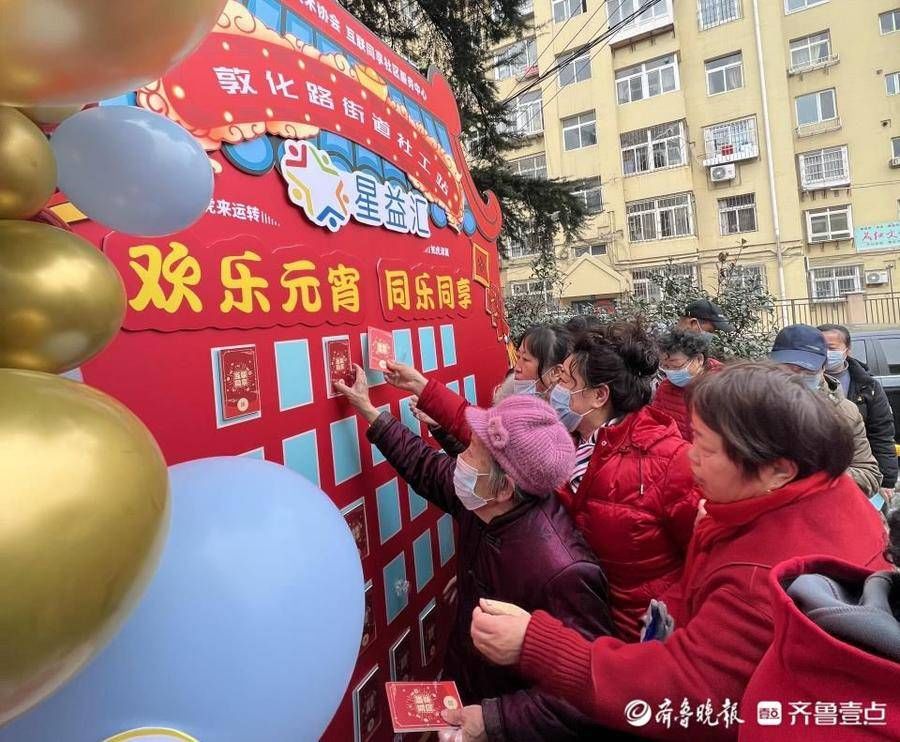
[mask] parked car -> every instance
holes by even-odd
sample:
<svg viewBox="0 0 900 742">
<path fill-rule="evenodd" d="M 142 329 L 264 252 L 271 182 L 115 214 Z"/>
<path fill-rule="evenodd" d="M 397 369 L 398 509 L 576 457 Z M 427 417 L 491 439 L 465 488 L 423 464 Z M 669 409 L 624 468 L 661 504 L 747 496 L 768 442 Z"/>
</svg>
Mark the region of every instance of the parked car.
<svg viewBox="0 0 900 742">
<path fill-rule="evenodd" d="M 852 333 L 852 342 L 851 355 L 868 366 L 869 371 L 882 385 L 886 393 L 893 412 L 895 427 L 895 442 L 900 443 L 900 329 L 857 332 Z"/>
</svg>

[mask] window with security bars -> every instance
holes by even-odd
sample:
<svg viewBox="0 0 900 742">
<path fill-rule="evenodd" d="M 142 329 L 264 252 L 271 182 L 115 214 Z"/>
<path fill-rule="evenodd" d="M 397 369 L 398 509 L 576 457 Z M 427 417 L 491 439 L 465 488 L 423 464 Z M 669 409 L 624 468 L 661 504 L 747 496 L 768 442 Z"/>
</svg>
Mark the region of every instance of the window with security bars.
<svg viewBox="0 0 900 742">
<path fill-rule="evenodd" d="M 601 178 L 598 176 L 579 181 L 575 184 L 571 193 L 583 203 L 586 213 L 591 214 L 598 213 L 603 210 Z"/>
<path fill-rule="evenodd" d="M 620 141 L 624 176 L 679 166 L 687 164 L 687 157 L 684 122 L 677 121 L 624 133 L 620 135 Z"/>
<path fill-rule="evenodd" d="M 587 0 L 553 0 L 552 4 L 553 18 L 554 22 L 558 23 L 587 11 Z"/>
<path fill-rule="evenodd" d="M 851 208 L 848 204 L 844 205 L 811 210 L 806 212 L 807 238 L 810 243 L 851 239 L 852 235 L 852 225 Z"/>
<path fill-rule="evenodd" d="M 526 235 L 520 240 L 511 240 L 508 248 L 507 255 L 510 260 L 536 256 L 539 252 L 539 246 L 537 241 L 532 235 Z"/>
<path fill-rule="evenodd" d="M 497 126 L 501 131 L 514 132 L 520 135 L 540 134 L 543 130 L 543 116 L 541 94 L 540 89 L 524 93 L 516 97 L 508 106 L 507 121 Z"/>
<path fill-rule="evenodd" d="M 510 170 L 516 174 L 535 179 L 547 179 L 547 173 L 546 155 L 543 153 L 515 159 L 509 162 Z"/>
<path fill-rule="evenodd" d="M 535 38 L 523 40 L 506 48 L 496 55 L 494 65 L 494 76 L 497 81 L 513 77 L 519 77 L 531 72 L 537 72 L 537 50 Z"/>
<path fill-rule="evenodd" d="M 633 292 L 636 298 L 652 301 L 658 301 L 662 299 L 662 288 L 656 281 L 655 277 L 658 272 L 665 271 L 668 275 L 687 280 L 692 286 L 697 286 L 697 266 L 692 264 L 679 264 L 668 266 L 660 266 L 656 268 L 636 268 L 631 271 L 633 287 Z"/>
<path fill-rule="evenodd" d="M 850 293 L 861 291 L 860 266 L 840 266 L 838 267 L 814 268 L 810 270 L 810 281 L 813 299 L 838 298 Z"/>
<path fill-rule="evenodd" d="M 751 193 L 723 198 L 718 200 L 718 205 L 720 228 L 720 234 L 726 235 L 757 231 L 757 218 L 755 198 L 755 194 Z"/>
<path fill-rule="evenodd" d="M 766 287 L 766 275 L 764 267 L 760 265 L 734 265 L 726 270 L 725 274 L 722 278 L 722 284 L 732 288 L 748 290 L 754 290 Z"/>
<path fill-rule="evenodd" d="M 549 281 L 532 280 L 532 281 L 511 282 L 509 285 L 510 294 L 513 296 L 545 295 L 551 291 L 551 285 Z"/>
<path fill-rule="evenodd" d="M 597 144 L 596 125 L 596 115 L 593 110 L 582 114 L 562 119 L 562 130 L 565 150 L 567 151 L 591 146 Z"/>
<path fill-rule="evenodd" d="M 640 242 L 689 236 L 693 234 L 692 193 L 682 193 L 651 199 L 626 203 L 626 214 L 630 242 Z"/>
<path fill-rule="evenodd" d="M 838 146 L 811 151 L 798 155 L 801 187 L 805 190 L 824 188 L 850 184 L 850 179 L 848 150 L 847 146 Z"/>
<path fill-rule="evenodd" d="M 738 20 L 742 19 L 742 9 L 741 0 L 698 0 L 698 16 L 700 28 L 704 30 Z"/>
<path fill-rule="evenodd" d="M 742 54 L 738 52 L 705 62 L 708 92 L 709 95 L 715 95 L 744 87 Z"/>
<path fill-rule="evenodd" d="M 753 116 L 715 125 L 703 129 L 703 134 L 705 153 L 704 165 L 708 165 L 756 158 L 759 154 L 756 120 Z"/>
<path fill-rule="evenodd" d="M 791 71 L 800 71 L 824 64 L 831 58 L 832 54 L 830 33 L 828 30 L 790 41 Z"/>
<path fill-rule="evenodd" d="M 560 88 L 563 87 L 590 79 L 591 75 L 591 60 L 589 51 L 577 52 L 578 51 L 557 57 L 557 63 Z"/>
<path fill-rule="evenodd" d="M 674 55 L 666 55 L 634 66 L 618 70 L 615 75 L 616 79 L 617 98 L 619 105 L 656 96 L 679 89 L 679 78 L 677 61 Z"/>
</svg>

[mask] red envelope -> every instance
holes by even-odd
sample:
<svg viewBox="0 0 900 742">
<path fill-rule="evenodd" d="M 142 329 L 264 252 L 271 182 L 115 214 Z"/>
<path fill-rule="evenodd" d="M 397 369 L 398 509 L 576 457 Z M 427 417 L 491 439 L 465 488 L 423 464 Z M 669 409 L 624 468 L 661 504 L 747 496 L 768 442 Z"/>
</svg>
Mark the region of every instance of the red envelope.
<svg viewBox="0 0 900 742">
<path fill-rule="evenodd" d="M 370 369 L 383 372 L 386 368 L 386 362 L 394 360 L 394 351 L 393 336 L 391 332 L 372 327 L 369 327 L 367 331 L 368 351 L 368 365 Z"/>
<path fill-rule="evenodd" d="M 462 703 L 455 682 L 451 681 L 440 681 L 434 682 L 424 681 L 422 682 L 387 682 L 385 686 L 394 729 L 394 733 L 420 732 L 445 730 L 454 728 L 442 719 L 441 712 L 445 709 L 462 709 Z"/>
<path fill-rule="evenodd" d="M 218 351 L 222 385 L 220 390 L 223 419 L 227 421 L 260 412 L 260 402 L 256 346 L 251 346 L 228 348 Z"/>
<path fill-rule="evenodd" d="M 326 352 L 328 361 L 329 377 L 329 386 L 333 388 L 333 383 L 339 380 L 351 387 L 355 381 L 355 370 L 352 363 L 349 341 L 341 339 L 326 341 Z"/>
</svg>

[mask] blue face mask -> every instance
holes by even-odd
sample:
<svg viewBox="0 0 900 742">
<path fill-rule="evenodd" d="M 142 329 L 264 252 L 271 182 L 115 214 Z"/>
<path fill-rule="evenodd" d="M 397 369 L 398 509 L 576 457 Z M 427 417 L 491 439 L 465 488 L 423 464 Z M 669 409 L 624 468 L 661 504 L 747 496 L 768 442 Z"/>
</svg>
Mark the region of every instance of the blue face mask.
<svg viewBox="0 0 900 742">
<path fill-rule="evenodd" d="M 688 368 L 684 366 L 684 368 L 674 370 L 662 369 L 669 382 L 678 387 L 684 388 L 692 381 L 693 376 Z"/>
<path fill-rule="evenodd" d="M 826 370 L 834 372 L 838 372 L 842 370 L 845 362 L 844 352 L 839 350 L 827 350 Z"/>
<path fill-rule="evenodd" d="M 517 380 L 513 379 L 512 394 L 529 395 L 537 395 L 538 393 L 536 389 L 537 381 L 535 380 Z"/>
<path fill-rule="evenodd" d="M 577 428 L 585 414 L 575 412 L 571 407 L 571 397 L 574 394 L 585 390 L 583 388 L 573 392 L 559 384 L 552 388 L 550 395 L 549 402 L 557 414 L 561 422 L 569 432 L 574 432 Z"/>
<path fill-rule="evenodd" d="M 804 374 L 803 377 L 804 382 L 810 390 L 815 391 L 819 388 L 822 382 L 822 376 L 821 372 L 816 374 Z"/>
</svg>

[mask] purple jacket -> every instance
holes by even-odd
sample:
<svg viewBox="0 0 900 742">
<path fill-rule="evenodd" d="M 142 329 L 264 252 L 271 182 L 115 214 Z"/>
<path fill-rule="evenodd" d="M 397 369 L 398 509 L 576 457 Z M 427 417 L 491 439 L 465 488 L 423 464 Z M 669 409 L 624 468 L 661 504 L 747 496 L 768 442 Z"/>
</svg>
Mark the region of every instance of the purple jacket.
<svg viewBox="0 0 900 742">
<path fill-rule="evenodd" d="M 384 412 L 367 431 L 368 438 L 417 493 L 453 516 L 460 527 L 457 560 L 459 605 L 447 649 L 444 677 L 456 681 L 465 704 L 481 703 L 488 739 L 521 742 L 596 738 L 602 731 L 568 703 L 536 691 L 511 668 L 492 665 L 474 648 L 469 631 L 472 612 L 482 597 L 514 603 L 531 612 L 541 608 L 591 639 L 612 633 L 606 579 L 599 565 L 554 494 L 542 499 L 525 496 L 513 510 L 486 523 L 463 507 L 454 492 L 453 477 L 456 460 L 434 449 L 389 414 Z"/>
</svg>

